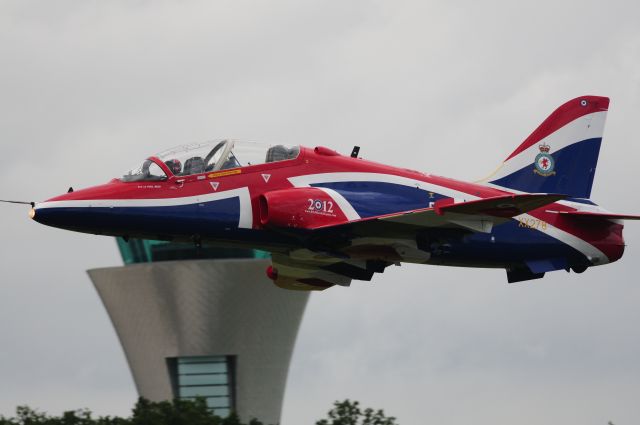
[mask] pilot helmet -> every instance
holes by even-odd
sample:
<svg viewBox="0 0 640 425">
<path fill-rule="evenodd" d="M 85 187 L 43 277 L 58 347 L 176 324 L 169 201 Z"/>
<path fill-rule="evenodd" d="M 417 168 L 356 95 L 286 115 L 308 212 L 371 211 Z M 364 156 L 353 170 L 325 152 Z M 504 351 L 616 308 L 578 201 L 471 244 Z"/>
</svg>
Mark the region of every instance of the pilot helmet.
<svg viewBox="0 0 640 425">
<path fill-rule="evenodd" d="M 172 159 L 165 162 L 165 163 L 173 174 L 175 175 L 179 174 L 182 170 L 182 166 L 181 162 L 177 159 Z"/>
</svg>

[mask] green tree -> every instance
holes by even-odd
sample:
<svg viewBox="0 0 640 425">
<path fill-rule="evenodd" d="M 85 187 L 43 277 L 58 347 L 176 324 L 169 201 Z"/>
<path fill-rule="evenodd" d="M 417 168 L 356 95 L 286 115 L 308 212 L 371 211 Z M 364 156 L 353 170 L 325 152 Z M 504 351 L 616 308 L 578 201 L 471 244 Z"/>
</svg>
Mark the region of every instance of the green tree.
<svg viewBox="0 0 640 425">
<path fill-rule="evenodd" d="M 228 417 L 222 418 L 215 415 L 207 406 L 206 401 L 202 398 L 194 400 L 185 400 L 177 399 L 170 401 L 153 402 L 143 398 L 139 398 L 132 411 L 132 415 L 128 418 L 112 417 L 101 417 L 94 419 L 91 412 L 87 409 L 67 411 L 58 417 L 39 412 L 27 406 L 17 406 L 15 418 L 7 418 L 0 415 L 0 425 L 265 425 L 257 419 L 252 419 L 247 423 L 242 422 L 236 413 L 231 413 Z M 369 408 L 361 409 L 358 401 L 343 400 L 335 402 L 333 407 L 328 413 L 328 418 L 317 421 L 315 425 L 397 425 L 394 417 L 385 417 L 383 410 L 376 410 Z"/>
<path fill-rule="evenodd" d="M 182 424 L 205 425 L 220 425 L 220 419 L 212 414 L 208 409 L 204 399 L 188 400 L 175 399 L 171 401 L 152 402 L 143 398 L 139 398 L 133 410 L 133 414 L 130 421 L 131 425 L 173 425 Z"/>
<path fill-rule="evenodd" d="M 183 425 L 243 425 L 236 414 L 232 414 L 226 418 L 215 416 L 208 408 L 204 399 L 155 402 L 140 398 L 133 409 L 131 418 L 108 417 L 92 418 L 91 411 L 84 409 L 64 412 L 61 416 L 57 417 L 48 415 L 37 411 L 26 406 L 17 406 L 15 418 L 6 418 L 0 415 L 0 425 Z M 250 425 L 262 425 L 259 421 Z"/>
<path fill-rule="evenodd" d="M 395 421 L 395 417 L 385 417 L 383 410 L 376 410 L 369 408 L 362 410 L 359 406 L 359 402 L 347 400 L 341 401 L 336 401 L 333 408 L 328 413 L 328 418 L 317 421 L 315 425 L 398 425 Z"/>
<path fill-rule="evenodd" d="M 90 411 L 86 409 L 77 410 L 64 412 L 60 417 L 53 417 L 35 410 L 27 406 L 18 406 L 16 409 L 16 416 L 13 418 L 6 418 L 0 415 L 0 425 L 130 425 L 130 420 L 114 417 L 102 417 L 94 420 Z"/>
<path fill-rule="evenodd" d="M 172 401 L 152 402 L 140 397 L 133 410 L 133 414 L 130 420 L 127 424 L 134 425 L 247 425 L 265 425 L 257 419 L 253 419 L 247 424 L 243 423 L 235 412 L 224 418 L 215 415 L 208 408 L 204 398 L 198 398 L 194 400 L 176 399 Z M 112 425 L 110 424 L 99 424 L 102 425 Z"/>
</svg>

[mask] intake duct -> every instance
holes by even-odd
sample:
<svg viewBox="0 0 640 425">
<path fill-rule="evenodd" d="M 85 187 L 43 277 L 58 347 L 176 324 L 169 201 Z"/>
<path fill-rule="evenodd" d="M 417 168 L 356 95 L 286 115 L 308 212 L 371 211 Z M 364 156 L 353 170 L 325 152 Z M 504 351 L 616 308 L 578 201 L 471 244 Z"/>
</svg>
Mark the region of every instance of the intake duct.
<svg viewBox="0 0 640 425">
<path fill-rule="evenodd" d="M 313 229 L 346 223 L 348 220 L 334 199 L 324 189 L 311 187 L 292 188 L 273 191 L 262 194 L 259 199 L 259 222 L 262 227 Z"/>
</svg>

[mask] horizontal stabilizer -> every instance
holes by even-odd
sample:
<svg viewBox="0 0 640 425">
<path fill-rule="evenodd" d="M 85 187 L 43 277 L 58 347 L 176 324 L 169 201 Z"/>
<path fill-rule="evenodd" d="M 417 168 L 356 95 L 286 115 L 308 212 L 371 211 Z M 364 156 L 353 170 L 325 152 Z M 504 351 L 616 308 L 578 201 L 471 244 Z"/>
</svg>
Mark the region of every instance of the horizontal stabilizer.
<svg viewBox="0 0 640 425">
<path fill-rule="evenodd" d="M 548 213 L 555 213 L 567 216 L 584 218 L 605 219 L 632 220 L 640 220 L 640 215 L 630 215 L 624 214 L 606 213 L 583 211 L 557 211 L 547 210 Z"/>
<path fill-rule="evenodd" d="M 383 221 L 408 224 L 427 227 L 441 226 L 445 223 L 451 223 L 464 227 L 473 231 L 487 233 L 491 232 L 493 225 L 504 221 L 516 216 L 566 198 L 566 195 L 556 194 L 511 194 L 457 203 L 455 199 L 450 198 L 435 202 L 432 208 L 411 211 L 379 218 Z"/>
<path fill-rule="evenodd" d="M 508 195 L 481 199 L 477 200 L 459 203 L 455 203 L 451 198 L 435 203 L 434 208 L 436 214 L 441 215 L 448 213 L 452 213 L 472 215 L 482 215 L 508 218 L 516 216 L 566 198 L 566 195 L 556 194 L 513 194 Z"/>
</svg>

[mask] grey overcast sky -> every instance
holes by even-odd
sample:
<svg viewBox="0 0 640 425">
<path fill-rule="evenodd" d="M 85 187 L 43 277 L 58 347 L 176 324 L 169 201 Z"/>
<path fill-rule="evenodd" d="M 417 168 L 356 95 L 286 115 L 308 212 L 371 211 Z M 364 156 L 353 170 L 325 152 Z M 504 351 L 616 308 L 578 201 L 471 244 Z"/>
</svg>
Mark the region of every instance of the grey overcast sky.
<svg viewBox="0 0 640 425">
<path fill-rule="evenodd" d="M 98 184 L 120 174 L 148 155 L 174 145 L 219 137 L 327 146 L 346 153 L 357 143 L 365 158 L 463 179 L 482 177 L 495 168 L 556 106 L 583 93 L 610 96 L 611 105 L 592 198 L 614 212 L 640 213 L 638 178 L 640 95 L 640 3 L 631 1 L 306 1 L 302 0 L 246 1 L 58 1 L 0 0 L 0 140 L 3 158 L 0 168 L 0 199 L 42 200 L 76 187 Z M 536 282 L 507 285 L 504 271 L 410 266 L 394 267 L 370 283 L 363 282 L 313 295 L 304 320 L 290 371 L 282 424 L 310 424 L 324 415 L 334 400 L 348 397 L 396 416 L 400 424 L 606 424 L 609 419 L 618 425 L 640 423 L 640 287 L 635 266 L 640 260 L 640 223 L 629 222 L 626 230 L 627 250 L 621 261 L 576 275 L 557 271 Z M 100 414 L 128 414 L 137 395 L 123 354 L 108 318 L 84 270 L 121 264 L 114 240 L 43 227 L 27 219 L 27 208 L 0 204 L 0 414 L 12 414 L 16 405 L 27 404 L 52 413 L 85 406 Z"/>
</svg>

